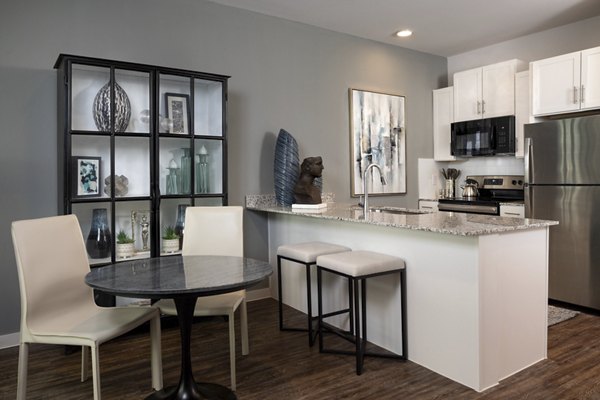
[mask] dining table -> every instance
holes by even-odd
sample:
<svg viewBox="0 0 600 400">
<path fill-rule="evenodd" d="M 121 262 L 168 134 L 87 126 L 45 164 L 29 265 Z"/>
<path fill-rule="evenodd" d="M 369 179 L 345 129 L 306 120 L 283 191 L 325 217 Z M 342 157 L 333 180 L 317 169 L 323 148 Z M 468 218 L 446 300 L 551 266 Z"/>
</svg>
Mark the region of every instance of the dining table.
<svg viewBox="0 0 600 400">
<path fill-rule="evenodd" d="M 183 399 L 187 400 L 204 399 L 237 399 L 235 393 L 228 388 L 214 383 L 196 382 L 193 376 L 191 358 L 191 332 L 194 310 L 197 302 L 202 303 L 202 297 L 221 294 L 241 290 L 256 285 L 271 275 L 273 271 L 272 267 L 268 262 L 245 257 L 204 255 L 204 256 L 177 256 L 147 258 L 115 263 L 100 267 L 92 268 L 85 278 L 85 283 L 95 289 L 111 295 L 133 298 L 162 299 L 173 299 L 176 306 L 181 339 L 181 360 L 180 377 L 178 385 L 156 391 L 148 396 L 147 400 Z"/>
</svg>

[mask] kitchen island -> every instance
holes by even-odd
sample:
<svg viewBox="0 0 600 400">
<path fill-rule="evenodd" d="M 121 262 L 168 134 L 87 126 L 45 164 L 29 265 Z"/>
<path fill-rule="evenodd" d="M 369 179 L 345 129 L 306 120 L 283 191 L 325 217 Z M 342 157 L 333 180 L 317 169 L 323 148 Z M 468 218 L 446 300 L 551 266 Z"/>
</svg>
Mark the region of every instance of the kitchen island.
<svg viewBox="0 0 600 400">
<path fill-rule="evenodd" d="M 401 257 L 405 260 L 407 271 L 407 299 L 408 359 L 478 391 L 494 386 L 501 380 L 545 358 L 547 348 L 548 229 L 557 222 L 549 221 L 441 212 L 436 213 L 400 212 L 369 212 L 366 217 L 360 207 L 334 203 L 319 212 L 300 212 L 274 205 L 272 196 L 246 196 L 246 208 L 251 211 L 268 213 L 270 263 L 275 264 L 277 247 L 282 244 L 319 240 L 348 246 L 355 250 L 371 250 Z M 368 338 L 370 342 L 394 352 L 401 352 L 400 301 L 400 286 L 397 279 L 384 276 L 368 279 Z M 303 269 L 291 264 L 283 263 L 285 303 L 306 313 L 305 282 Z M 347 285 L 340 278 L 324 275 L 324 311 L 345 307 Z M 341 316 L 333 323 L 343 327 L 347 321 Z M 273 287 L 274 298 L 278 288 Z M 368 374 L 368 361 L 364 369 Z"/>
</svg>

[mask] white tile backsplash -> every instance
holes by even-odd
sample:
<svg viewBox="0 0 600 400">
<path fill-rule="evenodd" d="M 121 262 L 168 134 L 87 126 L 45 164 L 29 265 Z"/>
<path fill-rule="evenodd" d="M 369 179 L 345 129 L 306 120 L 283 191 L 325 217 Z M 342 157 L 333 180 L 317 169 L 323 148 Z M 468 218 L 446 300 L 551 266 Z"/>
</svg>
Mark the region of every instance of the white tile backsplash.
<svg viewBox="0 0 600 400">
<path fill-rule="evenodd" d="M 434 199 L 438 197 L 439 193 L 439 189 L 443 188 L 444 183 L 444 179 L 441 173 L 441 169 L 452 168 L 459 169 L 461 172 L 457 182 L 457 195 L 461 194 L 459 186 L 464 184 L 467 175 L 524 175 L 524 161 L 522 158 L 510 157 L 475 157 L 459 161 L 447 162 L 437 162 L 432 159 L 418 159 L 418 172 L 419 198 L 424 199 Z"/>
</svg>

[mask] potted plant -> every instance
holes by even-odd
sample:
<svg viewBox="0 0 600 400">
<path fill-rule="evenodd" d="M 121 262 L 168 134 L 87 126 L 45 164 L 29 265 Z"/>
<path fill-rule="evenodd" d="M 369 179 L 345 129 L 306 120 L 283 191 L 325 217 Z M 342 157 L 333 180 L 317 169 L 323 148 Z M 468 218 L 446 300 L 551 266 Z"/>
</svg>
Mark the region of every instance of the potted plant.
<svg viewBox="0 0 600 400">
<path fill-rule="evenodd" d="M 121 230 L 118 233 L 116 240 L 116 258 L 128 258 L 134 256 L 135 252 L 134 241 L 131 237 L 129 237 L 125 231 Z"/>
<path fill-rule="evenodd" d="M 163 233 L 162 239 L 162 249 L 164 253 L 173 253 L 179 251 L 180 247 L 179 246 L 179 237 L 176 232 L 173 226 L 166 226 Z"/>
</svg>

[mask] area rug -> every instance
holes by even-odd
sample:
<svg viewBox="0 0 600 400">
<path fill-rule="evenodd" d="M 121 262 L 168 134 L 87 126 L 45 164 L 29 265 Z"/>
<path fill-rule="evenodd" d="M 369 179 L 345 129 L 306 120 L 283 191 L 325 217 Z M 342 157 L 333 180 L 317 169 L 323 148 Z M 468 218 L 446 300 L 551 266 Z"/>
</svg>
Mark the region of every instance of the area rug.
<svg viewBox="0 0 600 400">
<path fill-rule="evenodd" d="M 575 311 L 550 305 L 548 307 L 548 326 L 551 326 L 567 320 L 572 318 L 579 314 L 579 311 Z"/>
</svg>

